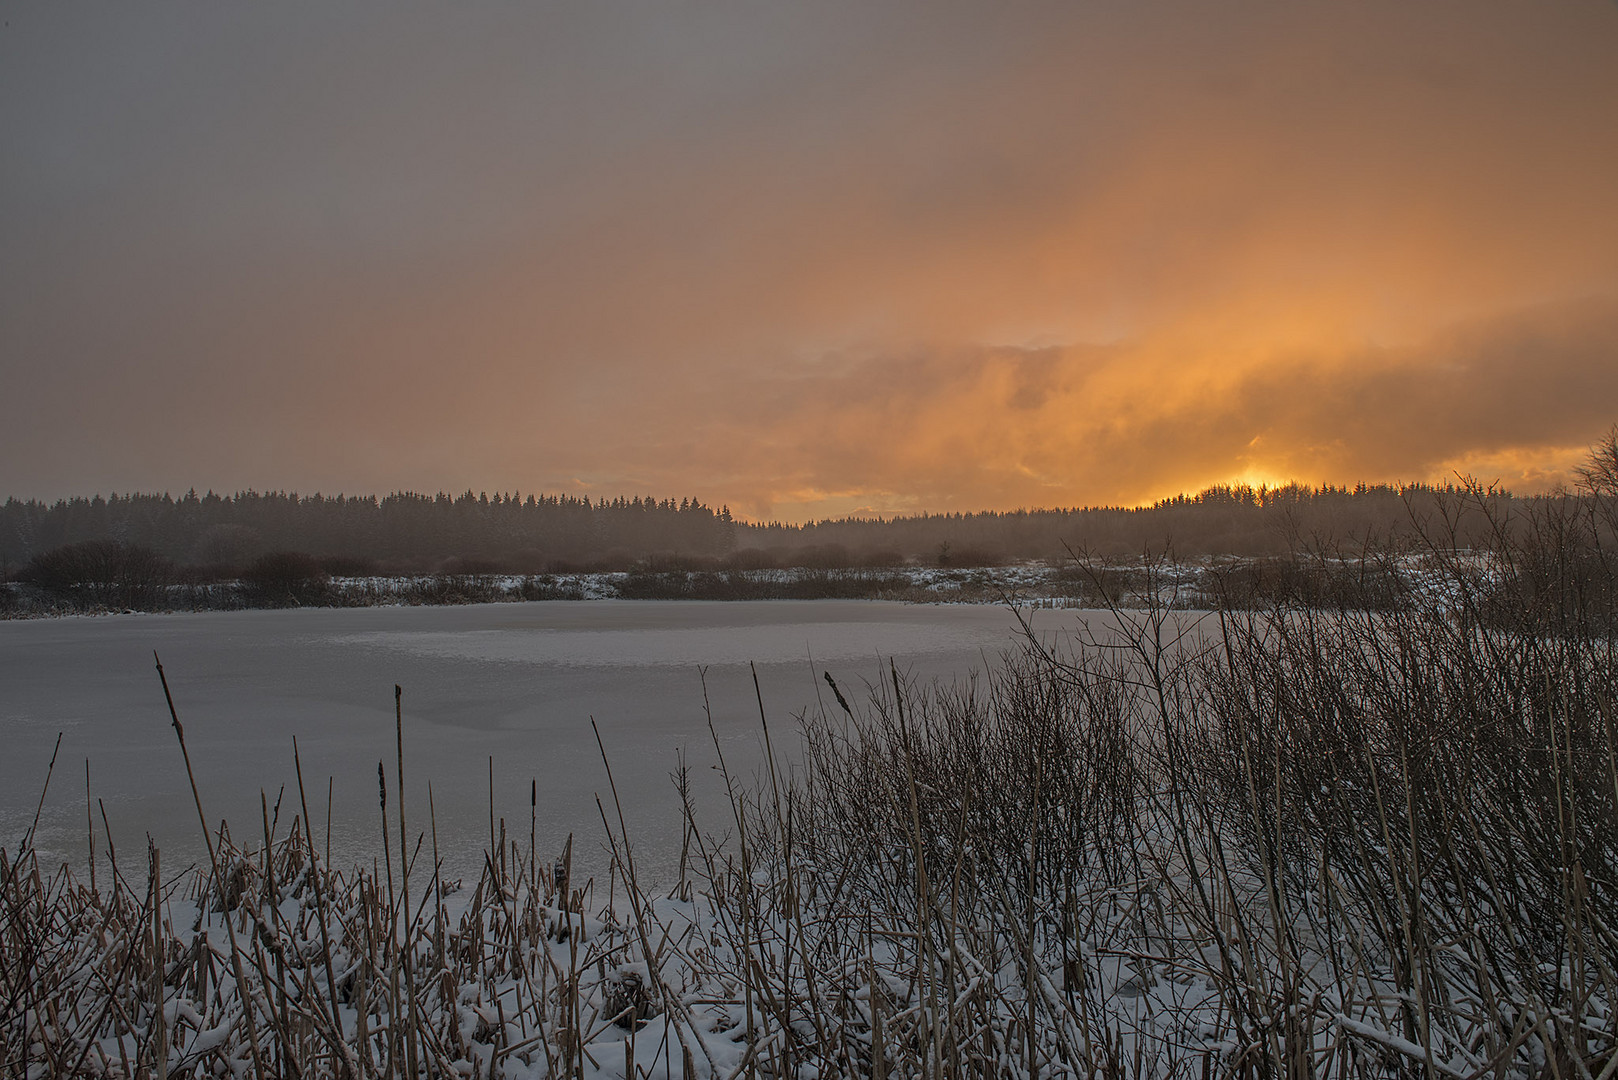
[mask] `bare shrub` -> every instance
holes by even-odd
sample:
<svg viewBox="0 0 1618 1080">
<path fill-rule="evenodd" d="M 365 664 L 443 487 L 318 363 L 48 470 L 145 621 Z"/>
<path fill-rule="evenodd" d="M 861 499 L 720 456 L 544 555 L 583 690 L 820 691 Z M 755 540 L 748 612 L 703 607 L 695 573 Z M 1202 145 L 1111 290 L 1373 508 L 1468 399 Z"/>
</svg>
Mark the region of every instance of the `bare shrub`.
<svg viewBox="0 0 1618 1080">
<path fill-rule="evenodd" d="M 168 561 L 147 548 L 110 541 L 93 540 L 59 547 L 36 557 L 18 574 L 18 578 L 76 606 L 148 608 L 162 603 L 164 587 L 173 580 L 173 567 Z"/>
<path fill-rule="evenodd" d="M 274 552 L 259 557 L 243 572 L 242 582 L 249 594 L 259 602 L 275 606 L 302 606 L 320 602 L 328 592 L 329 576 L 318 560 L 307 554 L 296 552 Z"/>
</svg>

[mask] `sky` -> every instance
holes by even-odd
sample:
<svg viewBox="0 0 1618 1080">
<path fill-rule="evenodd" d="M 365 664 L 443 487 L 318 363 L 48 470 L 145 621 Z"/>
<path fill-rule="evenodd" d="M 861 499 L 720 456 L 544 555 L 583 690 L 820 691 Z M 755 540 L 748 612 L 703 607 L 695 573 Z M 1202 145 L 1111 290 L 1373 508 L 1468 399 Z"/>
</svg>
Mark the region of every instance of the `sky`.
<svg viewBox="0 0 1618 1080">
<path fill-rule="evenodd" d="M 1144 502 L 1217 483 L 1432 481 L 1470 475 L 1528 493 L 1555 488 L 1618 418 L 1618 3 L 1608 0 L 1308 3 L 1232 0 L 1028 3 L 727 2 L 134 4 L 0 1 L 0 499 L 161 490 L 462 491 L 697 497 L 753 520 Z"/>
</svg>

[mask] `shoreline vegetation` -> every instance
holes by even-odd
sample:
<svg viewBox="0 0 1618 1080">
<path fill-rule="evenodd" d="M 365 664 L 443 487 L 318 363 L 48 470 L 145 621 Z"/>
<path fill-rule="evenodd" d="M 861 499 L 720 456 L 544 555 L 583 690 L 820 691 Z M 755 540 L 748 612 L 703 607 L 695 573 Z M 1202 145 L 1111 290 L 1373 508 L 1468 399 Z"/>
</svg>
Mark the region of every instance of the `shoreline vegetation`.
<svg viewBox="0 0 1618 1080">
<path fill-rule="evenodd" d="M 117 582 L 79 580 L 69 585 L 43 585 L 28 580 L 0 585 L 0 618 L 44 618 L 71 615 L 196 612 L 304 607 L 336 608 L 451 605 L 537 601 L 650 600 L 724 601 L 854 599 L 915 603 L 1005 604 L 1049 608 L 1142 607 L 1162 599 L 1181 609 L 1207 610 L 1222 603 L 1267 604 L 1286 597 L 1314 605 L 1344 603 L 1377 610 L 1391 605 L 1403 592 L 1429 587 L 1435 579 L 1430 558 L 1414 555 L 1369 560 L 1317 554 L 1299 558 L 1250 559 L 1235 557 L 1171 563 L 1153 556 L 1088 565 L 1076 561 L 977 567 L 788 568 L 764 570 L 661 570 L 523 575 L 471 574 L 353 577 L 326 575 L 301 560 L 271 581 L 262 576 L 195 584 L 162 583 L 136 588 Z"/>
<path fill-rule="evenodd" d="M 197 808 L 211 864 L 174 876 L 155 851 L 112 850 L 112 829 L 86 793 L 86 865 L 47 865 L 27 837 L 0 850 L 0 1072 L 14 1076 L 650 1078 L 1241 1078 L 1611 1080 L 1618 1063 L 1618 442 L 1598 447 L 1580 497 L 1499 508 L 1483 492 L 1461 493 L 1429 534 L 1425 588 L 1403 590 L 1381 607 L 1290 598 L 1182 610 L 1172 562 L 1144 559 L 1140 607 L 1111 603 L 1106 627 L 1083 623 L 1059 651 L 1030 632 L 1023 651 L 975 682 L 916 685 L 897 674 L 853 700 L 826 670 L 827 700 L 788 727 L 759 710 L 766 765 L 755 779 L 731 774 L 715 735 L 726 799 L 699 807 L 687 796 L 677 879 L 654 886 L 641 877 L 605 744 L 601 820 L 612 863 L 604 879 L 577 880 L 571 851 L 537 851 L 534 824 L 493 819 L 478 880 L 444 881 L 435 820 L 405 821 L 399 791 L 428 783 L 400 738 L 378 750 L 377 856 L 371 866 L 331 867 L 316 790 L 264 798 L 261 820 L 229 827 Z M 1107 563 L 1080 559 L 1104 599 Z M 670 778 L 685 795 L 689 773 L 677 758 Z M 185 754 L 182 701 L 173 728 Z"/>
<path fill-rule="evenodd" d="M 10 499 L 0 509 L 0 618 L 131 611 L 186 611 L 305 606 L 338 607 L 596 599 L 879 599 L 915 602 L 1019 602 L 1062 607 L 1158 603 L 1145 593 L 1148 573 L 1170 578 L 1175 603 L 1207 609 L 1222 603 L 1251 607 L 1283 602 L 1381 609 L 1428 585 L 1437 548 L 1447 557 L 1488 550 L 1495 522 L 1515 530 L 1536 514 L 1577 507 L 1590 497 L 1579 493 L 1525 498 L 1467 482 L 1457 486 L 1218 487 L 1137 509 L 1105 508 L 824 521 L 795 526 L 743 523 L 694 500 L 623 499 L 594 502 L 566 497 L 392 495 L 382 499 L 267 494 L 99 497 L 46 504 Z"/>
<path fill-rule="evenodd" d="M 972 567 L 1059 560 L 1072 548 L 1107 557 L 1133 557 L 1168 540 L 1180 556 L 1283 556 L 1327 536 L 1351 546 L 1407 532 L 1411 519 L 1425 519 L 1473 484 L 1452 485 L 1218 486 L 1137 508 L 1103 507 L 848 518 L 803 523 L 747 522 L 695 500 L 522 495 L 518 493 L 356 496 L 267 492 L 99 495 L 46 502 L 8 498 L 0 507 L 0 571 L 10 576 L 53 550 L 91 542 L 120 545 L 180 581 L 214 581 L 238 577 L 260 558 L 297 553 L 317 561 L 325 573 L 341 576 L 497 574 L 527 575 L 593 572 L 883 568 L 910 565 Z M 1487 496 L 1501 510 L 1523 500 L 1491 487 Z M 1467 544 L 1483 539 L 1484 528 L 1468 522 L 1460 539 Z"/>
</svg>

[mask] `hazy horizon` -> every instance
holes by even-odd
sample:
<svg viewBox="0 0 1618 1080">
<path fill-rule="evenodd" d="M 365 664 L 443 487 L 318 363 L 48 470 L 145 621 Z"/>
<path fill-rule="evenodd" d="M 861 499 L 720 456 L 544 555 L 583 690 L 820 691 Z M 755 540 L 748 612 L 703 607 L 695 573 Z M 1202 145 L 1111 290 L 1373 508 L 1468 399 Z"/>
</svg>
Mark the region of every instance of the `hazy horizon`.
<svg viewBox="0 0 1618 1080">
<path fill-rule="evenodd" d="M 114 491 L 505 491 L 699 498 L 751 521 L 1148 503 L 1220 483 L 1440 482 L 1464 472 L 1528 495 L 1568 482 L 1589 445 L 1618 420 L 1618 4 L 1485 2 L 1298 7 L 1277 2 L 1128 4 L 1110 1 L 1006 6 L 789 4 L 459 6 L 4 3 L 0 12 L 0 330 L 0 496 L 49 499 Z"/>
</svg>

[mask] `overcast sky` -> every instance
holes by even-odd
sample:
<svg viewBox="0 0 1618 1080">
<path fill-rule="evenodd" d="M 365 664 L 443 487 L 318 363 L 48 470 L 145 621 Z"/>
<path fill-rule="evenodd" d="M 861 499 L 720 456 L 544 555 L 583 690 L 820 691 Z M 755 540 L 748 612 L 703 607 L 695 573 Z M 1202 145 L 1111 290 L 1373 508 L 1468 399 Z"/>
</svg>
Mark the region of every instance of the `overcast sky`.
<svg viewBox="0 0 1618 1080">
<path fill-rule="evenodd" d="M 45 497 L 129 490 L 512 491 L 695 495 L 753 517 L 1138 502 L 1216 482 L 1428 480 L 1465 472 L 1527 491 L 1552 486 L 1618 418 L 1618 5 L 1611 0 L 1360 2 L 775 3 L 73 3 L 0 1 L 0 496 Z"/>
</svg>

